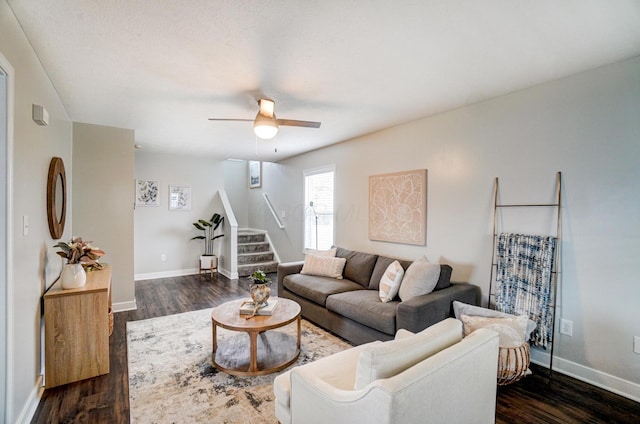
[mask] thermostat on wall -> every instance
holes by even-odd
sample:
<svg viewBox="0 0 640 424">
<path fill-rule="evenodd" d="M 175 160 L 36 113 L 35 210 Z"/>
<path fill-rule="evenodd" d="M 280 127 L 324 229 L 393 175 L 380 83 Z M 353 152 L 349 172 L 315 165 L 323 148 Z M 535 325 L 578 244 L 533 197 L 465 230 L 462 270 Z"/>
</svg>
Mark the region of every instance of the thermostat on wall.
<svg viewBox="0 0 640 424">
<path fill-rule="evenodd" d="M 32 119 L 39 125 L 43 126 L 47 126 L 49 122 L 49 117 L 48 113 L 44 107 L 40 105 L 32 104 Z"/>
</svg>

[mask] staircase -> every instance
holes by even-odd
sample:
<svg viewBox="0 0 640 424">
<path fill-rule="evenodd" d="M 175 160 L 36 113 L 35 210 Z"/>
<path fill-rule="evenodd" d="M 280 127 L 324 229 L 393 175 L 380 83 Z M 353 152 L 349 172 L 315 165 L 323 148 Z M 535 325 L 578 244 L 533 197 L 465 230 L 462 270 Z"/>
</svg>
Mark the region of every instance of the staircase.
<svg viewBox="0 0 640 424">
<path fill-rule="evenodd" d="M 277 271 L 277 263 L 274 259 L 274 255 L 264 233 L 254 232 L 242 230 L 238 232 L 238 253 L 237 257 L 238 261 L 238 274 L 240 277 L 245 276 L 250 276 L 255 270 L 261 270 L 268 273 Z"/>
</svg>

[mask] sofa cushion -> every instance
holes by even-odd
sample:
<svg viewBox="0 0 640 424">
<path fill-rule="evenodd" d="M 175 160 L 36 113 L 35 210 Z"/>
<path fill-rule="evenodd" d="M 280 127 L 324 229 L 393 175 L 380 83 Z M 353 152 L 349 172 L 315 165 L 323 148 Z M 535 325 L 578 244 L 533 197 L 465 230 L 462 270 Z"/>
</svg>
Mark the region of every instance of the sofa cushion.
<svg viewBox="0 0 640 424">
<path fill-rule="evenodd" d="M 359 284 L 363 287 L 368 288 L 371 275 L 377 259 L 377 255 L 354 251 L 338 247 L 337 248 L 336 257 L 341 257 L 346 259 L 346 263 L 343 274 L 344 278 L 355 282 Z"/>
<path fill-rule="evenodd" d="M 346 292 L 355 290 L 360 291 L 364 290 L 362 286 L 349 280 L 339 280 L 326 277 L 315 276 L 299 274 L 292 274 L 286 276 L 283 280 L 283 286 L 288 290 L 295 294 L 325 307 L 327 297 L 333 294 Z"/>
<path fill-rule="evenodd" d="M 393 301 L 386 303 L 382 303 L 378 296 L 378 291 L 370 290 L 359 290 L 336 294 L 329 296 L 326 301 L 326 306 L 328 310 L 334 312 L 359 323 L 390 335 L 394 335 L 396 330 L 396 311 L 399 301 Z"/>
<path fill-rule="evenodd" d="M 389 266 L 380 280 L 379 289 L 379 298 L 384 303 L 388 302 L 394 299 L 398 292 L 404 273 L 404 269 L 398 261 L 394 261 Z"/>
<path fill-rule="evenodd" d="M 425 258 L 425 260 L 418 260 L 413 262 L 406 272 L 399 290 L 399 298 L 403 301 L 432 292 L 436 286 L 439 278 L 441 268 L 440 264 L 428 262 Z"/>
<path fill-rule="evenodd" d="M 403 335 L 399 338 L 391 341 L 371 345 L 361 350 L 356 369 L 355 389 L 361 389 L 375 380 L 388 378 L 404 371 L 434 354 L 455 344 L 462 340 L 462 326 L 460 321 L 450 318 L 434 325 L 414 335 Z"/>
<path fill-rule="evenodd" d="M 405 271 L 410 265 L 413 261 L 406 260 L 396 259 L 384 256 L 378 256 L 373 270 L 370 279 L 368 288 L 374 290 L 379 290 L 379 283 L 386 270 L 390 264 L 397 260 Z"/>
<path fill-rule="evenodd" d="M 440 275 L 434 291 L 440 290 L 449 287 L 451 284 L 450 280 L 452 272 L 452 266 L 445 264 L 441 264 Z"/>
<path fill-rule="evenodd" d="M 339 258 L 327 256 L 319 256 L 308 254 L 305 258 L 303 267 L 300 273 L 306 275 L 312 275 L 328 277 L 338 279 L 343 279 L 342 275 L 346 260 L 345 258 Z"/>
</svg>

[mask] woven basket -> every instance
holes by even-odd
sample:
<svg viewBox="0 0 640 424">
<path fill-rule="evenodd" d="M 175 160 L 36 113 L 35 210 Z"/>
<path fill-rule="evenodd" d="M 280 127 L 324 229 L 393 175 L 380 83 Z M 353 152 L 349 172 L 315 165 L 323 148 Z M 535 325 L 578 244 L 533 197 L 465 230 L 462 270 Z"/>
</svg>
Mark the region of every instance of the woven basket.
<svg viewBox="0 0 640 424">
<path fill-rule="evenodd" d="M 518 381 L 529 372 L 530 358 L 530 350 L 529 343 L 525 342 L 522 346 L 509 348 L 499 347 L 499 354 L 497 384 L 500 385 L 507 385 Z"/>
</svg>

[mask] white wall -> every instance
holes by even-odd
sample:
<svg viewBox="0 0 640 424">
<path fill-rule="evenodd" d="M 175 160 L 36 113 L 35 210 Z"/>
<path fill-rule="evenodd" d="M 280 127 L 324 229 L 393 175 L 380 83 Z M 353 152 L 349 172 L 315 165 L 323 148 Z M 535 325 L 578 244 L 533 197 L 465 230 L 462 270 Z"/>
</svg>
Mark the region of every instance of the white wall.
<svg viewBox="0 0 640 424">
<path fill-rule="evenodd" d="M 263 184 L 278 211 L 286 211 L 285 231 L 277 230 L 268 219 L 262 203 L 251 197 L 253 214 L 249 222 L 265 223 L 283 261 L 302 259 L 303 169 L 336 163 L 336 244 L 348 248 L 412 259 L 426 253 L 430 259 L 450 263 L 453 267 L 453 280 L 474 283 L 487 295 L 491 261 L 494 177 L 499 177 L 501 201 L 537 203 L 553 202 L 557 170 L 563 173 L 562 271 L 559 316 L 573 321 L 573 337 L 556 334 L 556 363 L 564 371 L 640 400 L 640 355 L 633 353 L 633 335 L 640 335 L 640 289 L 636 271 L 640 249 L 640 57 L 410 123 L 264 167 Z M 427 245 L 421 247 L 368 240 L 368 176 L 423 168 L 428 169 Z M 532 228 L 530 212 L 502 217 L 502 229 Z M 555 232 L 553 212 L 541 210 L 534 226 Z"/>
<path fill-rule="evenodd" d="M 0 4 L 0 53 L 10 62 L 15 72 L 14 124 L 11 210 L 12 218 L 10 229 L 13 235 L 11 248 L 13 260 L 12 267 L 13 278 L 8 282 L 9 300 L 12 308 L 9 318 L 7 403 L 6 422 L 28 421 L 37 405 L 41 379 L 41 297 L 47 287 L 55 281 L 61 269 L 61 260 L 55 253 L 54 242 L 49 233 L 46 211 L 46 189 L 48 169 L 51 158 L 57 155 L 63 159 L 69 186 L 72 178 L 72 125 L 63 105 L 8 5 L 2 0 Z M 49 127 L 39 126 L 31 120 L 33 103 L 40 104 L 48 110 L 50 118 Z M 63 239 L 71 237 L 71 187 L 69 187 L 67 205 L 68 212 Z M 23 235 L 23 216 L 28 216 L 29 226 L 28 236 Z"/>
<path fill-rule="evenodd" d="M 226 160 L 224 163 L 224 184 L 227 195 L 234 212 L 239 228 L 247 228 L 249 225 L 248 213 L 249 209 L 248 204 L 248 162 L 243 160 Z"/>
<path fill-rule="evenodd" d="M 160 207 L 136 207 L 134 214 L 135 249 L 135 279 L 144 279 L 165 276 L 187 274 L 197 272 L 199 255 L 204 252 L 202 241 L 196 240 L 190 241 L 190 238 L 201 234 L 191 224 L 199 219 L 210 219 L 213 213 L 224 213 L 217 191 L 225 188 L 223 161 L 195 156 L 184 156 L 155 153 L 138 150 L 135 155 L 135 179 L 159 181 L 160 191 Z M 168 185 L 183 185 L 191 187 L 192 207 L 190 211 L 171 211 L 168 207 Z M 162 254 L 166 255 L 166 261 L 161 260 Z"/>
<path fill-rule="evenodd" d="M 251 228 L 267 230 L 279 257 L 282 262 L 302 258 L 303 234 L 303 202 L 304 198 L 302 168 L 292 162 L 288 161 L 283 164 L 266 162 L 262 162 L 262 187 L 250 189 L 248 194 L 249 204 L 249 227 Z M 277 224 L 266 204 L 262 193 L 267 194 L 285 228 L 281 229 Z M 307 163 L 312 163 L 321 156 L 310 154 Z M 312 167 L 317 165 L 308 165 Z"/>
<path fill-rule="evenodd" d="M 133 191 L 134 181 L 134 130 L 79 123 L 73 123 L 73 160 L 74 164 L 73 183 L 73 227 L 75 236 L 79 236 L 104 250 L 107 254 L 100 260 L 112 266 L 112 300 L 115 311 L 135 308 L 134 265 Z"/>
</svg>

